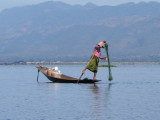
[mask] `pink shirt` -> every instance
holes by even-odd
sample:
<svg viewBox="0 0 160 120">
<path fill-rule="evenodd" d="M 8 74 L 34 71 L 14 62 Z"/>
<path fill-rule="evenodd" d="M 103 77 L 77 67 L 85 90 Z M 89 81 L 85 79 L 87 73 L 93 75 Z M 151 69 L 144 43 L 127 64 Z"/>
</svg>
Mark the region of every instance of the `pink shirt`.
<svg viewBox="0 0 160 120">
<path fill-rule="evenodd" d="M 93 55 L 101 59 L 105 59 L 105 57 L 102 57 L 101 54 L 100 48 L 102 48 L 104 44 L 105 43 L 98 45 L 97 44 L 94 48 Z"/>
</svg>

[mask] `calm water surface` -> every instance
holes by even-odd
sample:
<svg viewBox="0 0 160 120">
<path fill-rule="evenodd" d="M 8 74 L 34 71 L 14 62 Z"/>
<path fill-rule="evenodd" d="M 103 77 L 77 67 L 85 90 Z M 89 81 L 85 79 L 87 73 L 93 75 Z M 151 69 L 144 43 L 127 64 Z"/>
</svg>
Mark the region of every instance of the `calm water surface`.
<svg viewBox="0 0 160 120">
<path fill-rule="evenodd" d="M 39 73 L 39 83 L 36 82 L 37 70 L 34 66 L 5 66 L 1 65 L 0 68 L 0 120 L 160 120 L 160 73 L 160 65 L 130 65 L 120 66 L 112 68 L 112 72 L 114 79 L 112 82 L 108 82 L 107 78 L 108 76 L 108 68 L 99 68 L 99 72 L 97 78 L 103 80 L 95 85 L 91 84 L 69 84 L 51 83 L 43 74 Z M 86 66 L 80 65 L 57 65 L 63 74 L 69 75 L 77 78 L 80 76 L 82 69 Z M 93 74 L 88 71 L 84 77 L 92 78 Z"/>
</svg>

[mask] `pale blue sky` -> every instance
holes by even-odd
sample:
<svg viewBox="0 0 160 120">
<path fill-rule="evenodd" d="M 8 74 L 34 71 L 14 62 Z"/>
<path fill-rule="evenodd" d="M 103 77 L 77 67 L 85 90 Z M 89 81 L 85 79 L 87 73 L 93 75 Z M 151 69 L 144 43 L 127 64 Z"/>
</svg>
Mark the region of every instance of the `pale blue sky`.
<svg viewBox="0 0 160 120">
<path fill-rule="evenodd" d="M 143 2 L 155 1 L 160 2 L 160 0 L 0 0 L 0 10 L 7 9 L 5 8 L 10 8 L 18 6 L 22 6 L 26 5 L 37 4 L 42 2 L 51 1 L 60 1 L 70 4 L 81 4 L 83 5 L 89 2 L 91 2 L 98 5 L 116 5 L 128 2 L 134 2 L 136 3 L 144 1 Z"/>
</svg>

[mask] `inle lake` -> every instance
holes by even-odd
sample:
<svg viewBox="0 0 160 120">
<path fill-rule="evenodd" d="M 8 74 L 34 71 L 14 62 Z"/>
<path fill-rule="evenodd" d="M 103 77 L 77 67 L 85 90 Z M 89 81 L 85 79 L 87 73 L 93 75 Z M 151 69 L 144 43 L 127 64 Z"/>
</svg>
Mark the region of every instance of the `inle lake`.
<svg viewBox="0 0 160 120">
<path fill-rule="evenodd" d="M 84 84 L 62 83 L 53 83 L 48 80 L 41 72 L 39 75 L 39 82 L 36 81 L 37 77 L 37 70 L 34 65 L 1 65 L 0 68 L 0 120 L 159 120 L 160 118 L 160 65 L 154 65 L 150 64 L 142 65 L 118 65 L 118 67 L 113 67 L 112 69 L 113 81 L 109 82 L 108 79 L 108 68 L 104 67 L 100 67 L 97 76 L 98 79 L 103 80 L 98 83 L 94 84 Z M 63 74 L 78 78 L 81 74 L 81 72 L 85 66 L 83 65 L 45 65 L 51 67 L 58 67 Z M 92 72 L 87 71 L 84 77 L 92 78 L 93 76 Z"/>
</svg>

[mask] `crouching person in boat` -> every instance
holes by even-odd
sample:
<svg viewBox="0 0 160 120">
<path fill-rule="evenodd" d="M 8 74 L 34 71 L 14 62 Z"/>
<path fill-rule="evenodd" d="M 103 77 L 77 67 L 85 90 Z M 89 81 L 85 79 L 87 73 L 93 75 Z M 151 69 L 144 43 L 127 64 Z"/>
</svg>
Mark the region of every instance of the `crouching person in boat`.
<svg viewBox="0 0 160 120">
<path fill-rule="evenodd" d="M 98 71 L 99 58 L 107 61 L 108 60 L 107 57 L 102 57 L 101 54 L 101 48 L 104 48 L 104 44 L 108 44 L 106 41 L 106 40 L 103 41 L 97 44 L 96 45 L 94 48 L 94 50 L 90 60 L 88 64 L 84 70 L 83 69 L 82 74 L 85 74 L 85 72 L 87 69 L 94 73 L 93 80 L 96 80 L 96 76 Z"/>
</svg>

